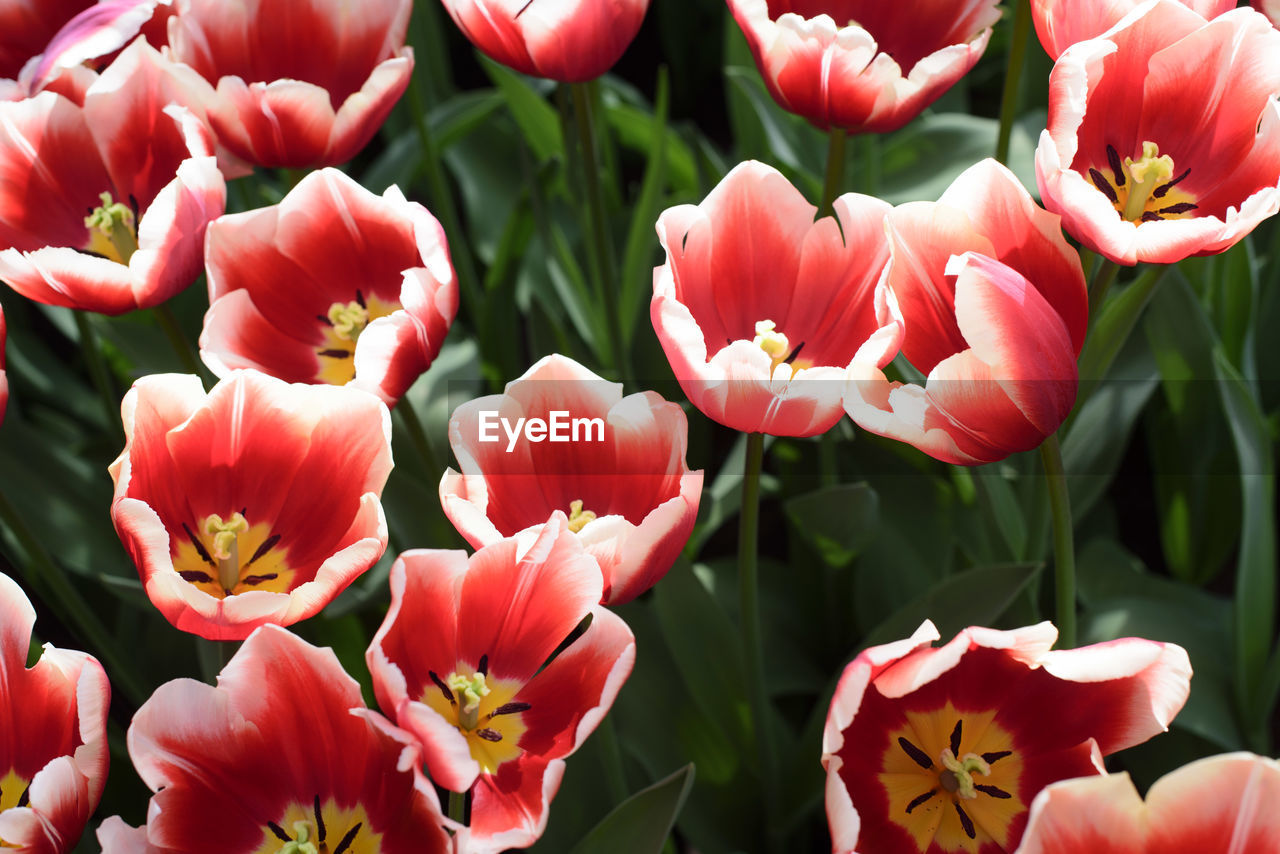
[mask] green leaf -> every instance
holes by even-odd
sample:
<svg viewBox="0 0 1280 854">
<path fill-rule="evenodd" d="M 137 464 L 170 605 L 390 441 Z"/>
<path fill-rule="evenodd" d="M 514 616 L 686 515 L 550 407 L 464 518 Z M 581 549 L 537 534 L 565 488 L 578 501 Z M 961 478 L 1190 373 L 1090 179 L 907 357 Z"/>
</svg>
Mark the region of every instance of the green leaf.
<svg viewBox="0 0 1280 854">
<path fill-rule="evenodd" d="M 652 127 L 652 141 L 648 153 L 647 165 L 639 194 L 635 201 L 622 261 L 620 310 L 622 314 L 621 327 L 624 331 L 624 347 L 629 349 L 635 331 L 640 325 L 638 321 L 641 307 L 649 305 L 643 294 L 651 288 L 654 255 L 657 244 L 654 228 L 662 203 L 662 192 L 667 172 L 668 150 L 667 120 L 669 96 L 668 79 L 665 66 L 659 69 Z"/>
<path fill-rule="evenodd" d="M 483 68 L 502 94 L 510 112 L 520 129 L 526 142 L 534 152 L 539 162 L 557 159 L 564 163 L 565 155 L 564 141 L 559 119 L 556 112 L 545 100 L 542 93 L 535 89 L 532 81 L 483 56 L 479 58 Z"/>
<path fill-rule="evenodd" d="M 616 808 L 581 840 L 572 850 L 571 854 L 660 854 L 693 783 L 695 767 L 690 763 L 666 778 L 635 794 Z"/>
<path fill-rule="evenodd" d="M 1002 564 L 967 570 L 947 578 L 876 626 L 864 640 L 863 648 L 909 637 L 927 618 L 934 622 L 945 641 L 962 629 L 973 625 L 992 626 L 1041 569 L 1042 564 Z"/>
<path fill-rule="evenodd" d="M 800 533 L 811 540 L 826 562 L 835 567 L 844 566 L 854 559 L 879 531 L 879 502 L 877 494 L 865 483 L 841 484 L 791 498 L 784 503 L 785 512 Z"/>
</svg>

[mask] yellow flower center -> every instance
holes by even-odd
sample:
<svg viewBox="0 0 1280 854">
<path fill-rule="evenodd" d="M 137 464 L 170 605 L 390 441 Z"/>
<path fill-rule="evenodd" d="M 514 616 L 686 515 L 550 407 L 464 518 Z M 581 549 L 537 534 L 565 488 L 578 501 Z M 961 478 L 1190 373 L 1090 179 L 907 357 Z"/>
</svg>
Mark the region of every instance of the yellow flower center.
<svg viewBox="0 0 1280 854">
<path fill-rule="evenodd" d="M 354 354 L 357 342 L 361 334 L 371 322 L 381 317 L 387 316 L 403 307 L 397 302 L 383 300 L 375 296 L 365 297 L 361 290 L 355 290 L 355 300 L 348 302 L 333 302 L 325 315 L 316 316 L 323 324 L 324 342 L 315 349 L 321 361 L 315 380 L 328 384 L 344 385 L 352 381 L 355 375 Z"/>
<path fill-rule="evenodd" d="M 361 805 L 340 808 L 331 798 L 322 805 L 318 795 L 311 806 L 292 803 L 278 820 L 268 822 L 263 829 L 263 840 L 253 854 L 378 854 L 382 850 L 381 835 L 371 829 L 367 813 Z"/>
<path fill-rule="evenodd" d="M 568 520 L 568 526 L 570 531 L 574 533 L 578 533 L 589 523 L 597 518 L 597 514 L 588 510 L 583 510 L 583 501 L 579 499 L 571 502 L 570 507 L 571 511 Z"/>
<path fill-rule="evenodd" d="M 522 719 L 522 713 L 530 708 L 530 704 L 513 700 L 522 685 L 518 681 L 497 679 L 487 676 L 487 656 L 482 658 L 479 667 L 472 667 L 460 662 L 457 668 L 442 679 L 434 671 L 429 674 L 433 684 L 423 691 L 421 701 L 454 725 L 466 738 L 470 752 L 484 773 L 494 773 L 501 764 L 520 756 L 522 751 L 518 743 L 527 728 Z"/>
<path fill-rule="evenodd" d="M 1010 851 L 1010 824 L 1027 808 L 1020 797 L 1019 783 L 1023 764 L 1008 732 L 995 722 L 995 711 L 961 712 L 949 703 L 934 712 L 906 712 L 907 722 L 890 736 L 877 777 L 888 795 L 890 819 L 908 832 L 923 852 L 935 844 L 940 851 L 976 854 L 984 844 L 991 843 Z"/>
<path fill-rule="evenodd" d="M 93 209 L 83 221 L 90 234 L 86 250 L 119 263 L 127 264 L 138 247 L 134 212 L 123 203 L 113 202 L 110 192 L 102 192 L 100 196 L 101 205 Z"/>
<path fill-rule="evenodd" d="M 1174 160 L 1168 155 L 1161 155 L 1156 142 L 1144 141 L 1141 158 L 1120 157 L 1114 146 L 1107 146 L 1108 165 L 1105 169 L 1089 168 L 1089 175 L 1095 186 L 1106 195 L 1123 219 L 1137 223 L 1189 217 L 1197 208 L 1192 196 L 1176 187 L 1189 174 L 1190 168 L 1175 176 Z"/>
<path fill-rule="evenodd" d="M 18 775 L 12 768 L 0 781 L 0 812 L 16 807 L 23 807 L 28 805 L 30 781 Z M 13 848 L 18 846 L 9 843 L 0 837 L 0 848 Z"/>
<path fill-rule="evenodd" d="M 763 350 L 771 358 L 770 379 L 787 380 L 796 371 L 811 366 L 812 362 L 797 360 L 797 356 L 804 347 L 804 343 L 792 348 L 786 335 L 778 331 L 774 322 L 766 319 L 756 322 L 753 344 Z"/>
<path fill-rule="evenodd" d="M 186 581 L 217 598 L 253 590 L 287 592 L 291 587 L 295 572 L 287 563 L 287 549 L 279 547 L 280 535 L 271 533 L 269 524 L 261 523 L 251 525 L 241 510 L 224 519 L 220 514 L 209 514 L 194 529 L 184 522 L 182 526 L 187 538 L 178 538 L 173 561 L 175 570 Z"/>
</svg>

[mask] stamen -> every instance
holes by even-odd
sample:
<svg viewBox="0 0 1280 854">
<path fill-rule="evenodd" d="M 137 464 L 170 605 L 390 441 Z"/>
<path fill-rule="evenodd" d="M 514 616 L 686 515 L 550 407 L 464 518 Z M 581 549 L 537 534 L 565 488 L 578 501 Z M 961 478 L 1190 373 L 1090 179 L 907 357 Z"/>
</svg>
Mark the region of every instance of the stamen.
<svg viewBox="0 0 1280 854">
<path fill-rule="evenodd" d="M 201 559 L 216 568 L 217 565 L 200 540 L 187 524 L 183 521 L 182 526 L 196 550 Z"/>
<path fill-rule="evenodd" d="M 362 827 L 363 823 L 361 821 L 351 828 L 344 836 L 337 847 L 334 850 L 333 854 L 344 854 L 354 841 L 356 836 Z"/>
<path fill-rule="evenodd" d="M 182 580 L 192 583 L 211 583 L 214 579 L 205 572 L 196 570 L 189 570 L 187 571 L 179 571 L 179 575 Z"/>
<path fill-rule="evenodd" d="M 489 742 L 498 742 L 502 741 L 502 734 L 490 728 L 481 728 L 473 731 L 475 735 Z"/>
<path fill-rule="evenodd" d="M 1010 799 L 1013 795 L 995 786 L 983 784 L 975 784 L 974 788 L 979 791 L 996 798 L 1001 799 Z"/>
<path fill-rule="evenodd" d="M 1165 184 L 1155 189 L 1152 194 L 1152 198 L 1162 198 L 1177 184 L 1187 177 L 1192 169 L 1188 168 L 1185 171 Z"/>
<path fill-rule="evenodd" d="M 521 713 L 531 708 L 531 704 L 526 702 L 515 701 L 504 704 L 488 714 L 487 719 L 497 716 L 510 714 Z"/>
<path fill-rule="evenodd" d="M 1114 146 L 1108 145 L 1106 148 L 1108 162 L 1115 178 L 1117 187 L 1123 187 L 1126 182 L 1125 172 L 1123 168 L 1120 156 Z"/>
<path fill-rule="evenodd" d="M 28 784 L 19 797 L 17 804 L 18 807 L 24 807 L 28 806 L 30 799 L 30 784 Z"/>
<path fill-rule="evenodd" d="M 960 745 L 962 733 L 962 720 L 958 720 L 950 736 L 950 747 L 953 754 L 959 754 L 960 750 Z"/>
<path fill-rule="evenodd" d="M 927 770 L 933 768 L 933 762 L 925 753 L 909 741 L 904 737 L 898 737 L 898 743 L 907 755 L 921 767 Z"/>
<path fill-rule="evenodd" d="M 784 361 L 785 363 L 790 364 L 794 362 L 805 345 L 805 342 L 801 342 Z"/>
<path fill-rule="evenodd" d="M 906 813 L 909 814 L 916 808 L 927 802 L 937 794 L 938 790 L 935 788 L 917 797 L 910 802 L 906 808 Z"/>
<path fill-rule="evenodd" d="M 284 842 L 293 842 L 292 838 L 277 824 L 269 820 L 266 825 L 277 838 Z"/>
<path fill-rule="evenodd" d="M 487 676 L 488 664 L 488 659 L 487 654 L 483 654 L 480 659 L 477 670 L 480 674 Z"/>
<path fill-rule="evenodd" d="M 993 764 L 1002 759 L 1012 754 L 1012 751 L 1006 750 L 1002 751 L 990 752 L 981 754 L 982 759 L 989 764 Z"/>
<path fill-rule="evenodd" d="M 1199 206 L 1193 203 L 1184 202 L 1174 204 L 1158 210 L 1158 213 L 1164 215 L 1182 214 L 1197 209 Z"/>
<path fill-rule="evenodd" d="M 1145 222 L 1161 221 L 1162 219 L 1159 213 L 1148 211 L 1142 214 L 1140 221 Z"/>
<path fill-rule="evenodd" d="M 315 315 L 316 319 L 326 325 L 332 327 L 333 323 L 327 316 L 323 315 Z"/>
<path fill-rule="evenodd" d="M 326 828 L 323 820 L 319 795 L 316 793 L 313 804 L 313 811 L 316 823 L 318 834 L 318 841 L 324 844 L 326 836 Z"/>
<path fill-rule="evenodd" d="M 281 534 L 274 534 L 265 540 L 258 548 L 246 564 L 246 566 L 251 565 L 256 561 L 262 557 L 272 548 L 278 543 L 281 538 Z"/>
<path fill-rule="evenodd" d="M 435 671 L 429 671 L 429 677 L 442 693 L 449 703 L 456 705 L 456 701 L 454 696 L 450 689 L 440 678 Z"/>
<path fill-rule="evenodd" d="M 971 839 L 976 839 L 976 831 L 972 820 L 958 802 L 954 802 L 955 808 L 960 819 L 963 828 L 967 836 Z"/>
<path fill-rule="evenodd" d="M 256 586 L 267 581 L 275 580 L 278 576 L 277 572 L 261 575 L 252 575 L 244 577 L 240 582 L 246 585 Z"/>
<path fill-rule="evenodd" d="M 367 309 L 367 305 L 364 297 L 360 289 L 357 289 L 355 293 L 356 301 L 361 308 Z"/>
<path fill-rule="evenodd" d="M 1118 204 L 1118 197 L 1114 189 L 1101 172 L 1093 167 L 1089 169 L 1090 176 L 1095 186 L 1106 195 L 1112 204 Z"/>
<path fill-rule="evenodd" d="M 317 355 L 324 357 L 342 359 L 349 358 L 353 355 L 351 351 L 342 349 L 327 349 L 318 351 Z"/>
</svg>

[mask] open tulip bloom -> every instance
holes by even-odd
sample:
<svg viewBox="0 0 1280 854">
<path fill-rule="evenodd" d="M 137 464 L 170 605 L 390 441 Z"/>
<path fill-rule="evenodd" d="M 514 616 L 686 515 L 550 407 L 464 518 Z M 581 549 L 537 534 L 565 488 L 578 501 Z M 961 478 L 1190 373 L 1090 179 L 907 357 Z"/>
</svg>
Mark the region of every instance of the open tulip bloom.
<svg viewBox="0 0 1280 854">
<path fill-rule="evenodd" d="M 177 0 L 177 14 L 169 21 L 169 41 L 174 58 L 193 67 L 218 89 L 208 114 L 219 139 L 234 155 L 259 166 L 300 168 L 342 164 L 353 157 L 372 138 L 408 84 L 413 68 L 413 50 L 403 45 L 413 0 L 363 0 L 359 3 L 331 0 L 291 3 L 289 14 L 282 14 L 278 4 L 260 0 L 228 4 L 219 0 Z"/>
<path fill-rule="evenodd" d="M 379 497 L 392 465 L 389 412 L 375 397 L 357 389 L 287 384 L 253 371 L 239 371 L 222 380 L 206 397 L 197 376 L 153 374 L 138 381 L 124 398 L 122 409 L 127 445 L 110 469 L 116 485 L 111 517 L 153 603 L 174 626 L 210 639 L 242 639 L 265 622 L 287 625 L 315 614 L 382 555 L 388 537 Z"/>
<path fill-rule="evenodd" d="M 506 539 L 483 548 L 469 558 L 463 551 L 416 550 L 403 553 L 392 568 L 390 608 L 366 655 L 380 707 L 422 742 L 428 771 L 434 783 L 455 792 L 472 791 L 471 821 L 459 834 L 460 850 L 474 854 L 530 845 L 541 834 L 568 755 L 596 728 L 630 673 L 636 653 L 632 633 L 620 618 L 598 605 L 602 584 L 599 570 L 568 529 L 567 519 L 558 512 L 536 536 Z M 551 654 L 588 615 L 592 618 L 586 630 L 547 664 Z"/>
<path fill-rule="evenodd" d="M 145 831 L 131 829 L 114 817 L 98 832 L 105 854 L 168 852 L 175 854 L 254 854 L 260 852 L 351 854 L 445 854 L 454 850 L 445 831 L 436 794 L 421 772 L 418 746 L 410 736 L 364 706 L 359 685 L 343 670 L 332 650 L 315 648 L 278 626 L 265 626 L 253 633 L 219 675 L 216 687 L 187 678 L 162 684 L 137 712 L 128 731 L 128 752 L 139 775 L 153 792 Z"/>
<path fill-rule="evenodd" d="M 1280 854 L 1280 762 L 1245 752 L 1202 758 L 1165 775 L 1151 786 L 1144 802 L 1126 773 L 1062 781 L 1046 788 L 1034 799 L 1019 854 L 1198 854 L 1205 851 L 1227 854 Z"/>
<path fill-rule="evenodd" d="M 444 0 L 445 9 L 466 37 L 480 50 L 491 58 L 522 73 L 568 83 L 593 80 L 608 71 L 618 60 L 637 35 L 650 0 L 540 0 L 536 3 L 525 0 Z"/>
<path fill-rule="evenodd" d="M 927 620 L 911 638 L 865 650 L 846 668 L 831 703 L 823 739 L 823 764 L 827 771 L 826 806 L 835 854 L 1012 854 L 1027 823 L 1027 810 L 1040 789 L 1061 779 L 1104 773 L 1102 757 L 1162 733 L 1187 699 L 1191 670 L 1186 652 L 1176 645 L 1129 638 L 1077 649 L 1049 652 L 1058 632 L 1049 622 L 1008 632 L 969 627 L 944 646 L 932 647 L 939 634 Z"/>
<path fill-rule="evenodd" d="M 1143 0 L 1032 0 L 1030 6 L 1037 35 L 1047 54 L 1055 60 L 1071 45 L 1101 36 L 1138 6 Z M 1186 6 L 1192 9 L 1207 20 L 1236 7 L 1237 0 L 1179 0 Z"/>
<path fill-rule="evenodd" d="M 849 193 L 834 200 L 836 217 L 815 218 L 816 210 L 784 176 L 770 166 L 752 161 L 737 165 L 700 205 L 682 205 L 665 210 L 655 226 L 668 260 L 655 271 L 650 315 L 667 358 L 689 401 L 711 419 L 739 431 L 791 436 L 815 436 L 833 427 L 842 416 L 841 393 L 847 374 L 854 362 L 879 370 L 897 353 L 898 325 L 878 320 L 874 302 L 875 283 L 889 254 L 882 223 L 890 205 L 876 198 Z"/>
<path fill-rule="evenodd" d="M 746 39 L 769 92 L 784 109 L 802 116 L 822 130 L 837 128 L 860 132 L 888 132 L 902 127 L 959 80 L 981 58 L 999 14 L 996 0 L 915 0 L 887 3 L 882 0 L 729 0 L 729 5 Z"/>
<path fill-rule="evenodd" d="M 1087 294 L 1079 258 L 1062 237 L 1058 217 L 1039 208 L 1011 172 L 991 159 L 967 169 L 936 203 L 912 203 L 896 207 L 886 218 L 892 257 L 881 284 L 892 296 L 877 301 L 883 321 L 903 324 L 902 354 L 928 378 L 924 386 L 891 382 L 879 368 L 859 362 L 853 366 L 845 403 L 851 417 L 864 429 L 904 441 L 945 462 L 972 465 L 1000 460 L 1015 452 L 1033 449 L 1057 429 L 1075 404 L 1078 356 L 1087 326 Z"/>
<path fill-rule="evenodd" d="M 106 731 L 111 686 L 97 660 L 83 652 L 57 649 L 46 643 L 36 665 L 26 667 L 35 611 L 17 583 L 0 573 L 0 729 L 0 839 L 0 848 L 36 854 L 64 854 L 74 847 L 104 791 L 109 759 Z"/>
<path fill-rule="evenodd" d="M 167 63 L 141 39 L 124 52 L 84 93 L 83 107 L 49 90 L 19 102 L 0 102 L 0 169 L 6 177 L 0 192 L 0 278 L 26 297 L 45 303 L 112 315 L 160 304 L 192 283 L 201 272 L 205 226 L 224 211 L 225 184 L 215 162 L 212 137 L 195 112 L 170 103 L 182 85 L 167 75 Z"/>
<path fill-rule="evenodd" d="M 408 202 L 394 185 L 379 198 L 334 168 L 307 174 L 277 206 L 221 217 L 209 227 L 206 250 L 210 303 L 200 341 L 201 356 L 215 374 L 223 377 L 236 368 L 253 368 L 290 382 L 348 384 L 376 394 L 392 406 L 437 355 L 457 310 L 458 288 L 442 227 L 422 205 Z"/>
<path fill-rule="evenodd" d="M 1238 8 L 1209 21 L 1175 0 L 1154 0 L 1142 4 L 1102 37 L 1070 47 L 1058 60 L 1050 77 L 1048 126 L 1041 136 L 1036 155 L 1037 180 L 1046 207 L 1063 215 L 1064 228 L 1089 248 L 1120 264 L 1177 262 L 1185 257 L 1223 252 L 1280 208 L 1280 67 L 1280 35 L 1263 16 L 1250 9 Z"/>
<path fill-rule="evenodd" d="M 665 575 L 691 533 L 700 501 L 704 473 L 690 472 L 686 463 L 687 423 L 682 409 L 651 391 L 623 397 L 621 384 L 610 383 L 565 356 L 553 355 L 539 361 L 500 395 L 484 397 L 459 406 L 450 419 L 449 438 L 462 472 L 447 470 L 439 487 L 445 514 L 476 549 L 525 531 L 538 531 L 557 509 L 569 515 L 569 527 L 598 561 L 604 576 L 604 604 L 619 604 L 635 598 Z M 524 435 L 508 436 L 499 425 L 516 425 L 537 418 L 556 431 L 534 443 Z"/>
</svg>

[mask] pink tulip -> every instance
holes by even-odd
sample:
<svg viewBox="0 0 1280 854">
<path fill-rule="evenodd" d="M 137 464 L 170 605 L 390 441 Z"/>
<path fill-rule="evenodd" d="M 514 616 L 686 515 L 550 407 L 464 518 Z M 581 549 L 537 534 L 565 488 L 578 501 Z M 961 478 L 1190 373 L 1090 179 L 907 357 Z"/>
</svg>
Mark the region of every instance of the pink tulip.
<svg viewBox="0 0 1280 854">
<path fill-rule="evenodd" d="M 903 325 L 902 353 L 927 379 L 925 386 L 892 382 L 876 366 L 855 364 L 844 402 L 848 413 L 865 430 L 904 441 L 939 459 L 967 466 L 995 461 L 1016 452 L 1035 448 L 1062 423 L 1074 405 L 1077 381 L 1076 359 L 1083 343 L 1087 320 L 1087 294 L 1079 258 L 1062 237 L 1058 217 L 1039 208 L 1011 172 L 991 159 L 967 169 L 936 203 L 911 203 L 896 208 L 885 218 L 892 256 L 881 286 L 888 292 L 879 301 L 881 322 Z"/>
<path fill-rule="evenodd" d="M 539 361 L 500 395 L 484 397 L 459 406 L 450 419 L 450 441 L 462 473 L 447 469 L 439 488 L 445 514 L 476 549 L 513 535 L 540 531 L 556 509 L 572 515 L 569 527 L 599 564 L 604 576 L 603 604 L 615 605 L 631 600 L 664 577 L 690 535 L 698 510 L 704 473 L 690 471 L 685 460 L 687 421 L 681 408 L 650 391 L 623 397 L 621 385 L 607 382 L 569 358 L 554 354 Z M 510 439 L 501 426 L 536 418 L 550 424 L 558 411 L 563 441 Z"/>
<path fill-rule="evenodd" d="M 730 9 L 742 30 L 769 92 L 784 109 L 802 116 L 820 129 L 839 128 L 859 132 L 888 132 L 902 127 L 959 80 L 981 58 L 999 14 L 995 0 L 916 0 L 887 3 L 882 0 L 729 0 Z"/>
<path fill-rule="evenodd" d="M 1188 698 L 1191 669 L 1186 652 L 1176 645 L 1131 638 L 1070 650 L 1050 651 L 1058 632 L 1049 622 L 1008 632 L 968 627 L 943 647 L 931 646 L 940 635 L 927 620 L 911 638 L 867 649 L 847 666 L 835 691 L 824 730 L 822 762 L 827 771 L 826 806 L 834 854 L 932 854 L 963 851 L 972 854 L 1008 854 L 1016 849 L 1026 824 L 1028 807 L 1041 789 L 1057 780 L 1103 773 L 1102 757 L 1162 733 Z"/>
<path fill-rule="evenodd" d="M 665 210 L 657 222 L 658 234 L 668 261 L 655 271 L 651 318 L 670 365 L 689 400 L 707 416 L 738 431 L 809 437 L 829 430 L 842 417 L 841 392 L 852 365 L 882 368 L 897 352 L 898 325 L 879 321 L 873 303 L 874 287 L 889 253 L 882 226 L 888 203 L 859 194 L 846 194 L 835 201 L 836 216 L 814 220 L 816 210 L 777 170 L 756 161 L 737 165 L 699 206 L 683 205 Z"/>
<path fill-rule="evenodd" d="M 119 51 L 145 28 L 153 27 L 152 20 L 166 21 L 171 11 L 170 0 L 101 0 L 74 17 L 56 33 L 37 60 L 27 63 L 19 77 L 29 96 L 44 88 L 57 74 Z M 151 43 L 159 48 L 163 43 Z"/>
<path fill-rule="evenodd" d="M 78 13 L 92 6 L 95 0 L 0 0 L 0 78 L 16 78 L 26 62 L 43 51 L 46 45 L 58 30 Z"/>
<path fill-rule="evenodd" d="M 564 82 L 583 82 L 597 78 L 612 67 L 631 43 L 639 29 L 650 0 L 572 0 L 568 2 L 536 3 L 531 0 L 444 0 L 445 8 L 466 37 L 487 56 L 522 73 Z"/>
<path fill-rule="evenodd" d="M 1236 753 L 1197 760 L 1160 778 L 1150 788 L 1144 802 L 1126 773 L 1062 781 L 1043 789 L 1033 802 L 1019 854 L 1200 854 L 1207 851 L 1228 854 L 1278 854 L 1280 844 L 1280 761 L 1247 753 Z"/>
<path fill-rule="evenodd" d="M 412 49 L 404 46 L 412 0 L 363 0 L 359 4 L 338 0 L 312 0 L 291 3 L 287 15 L 275 4 L 262 0 L 228 3 L 218 0 L 177 0 L 177 13 L 169 22 L 169 42 L 175 59 L 190 65 L 217 87 L 218 98 L 209 115 L 220 142 L 241 159 L 261 166 L 299 168 L 342 164 L 351 158 L 372 138 L 408 84 L 413 67 Z"/>
<path fill-rule="evenodd" d="M 1186 257 L 1224 252 L 1280 207 L 1280 35 L 1263 16 L 1250 9 L 1238 8 L 1209 21 L 1175 0 L 1153 0 L 1138 7 L 1103 37 L 1075 45 L 1061 55 L 1051 75 L 1048 126 L 1041 136 L 1036 155 L 1037 180 L 1047 209 L 1063 214 L 1064 228 L 1089 248 L 1121 264 L 1176 262 Z"/>
<path fill-rule="evenodd" d="M 1050 57 L 1055 60 L 1071 45 L 1101 36 L 1138 6 L 1143 0 L 1032 0 L 1031 8 L 1034 25 L 1041 44 Z M 1209 20 L 1235 7 L 1237 0 L 1180 0 L 1183 4 Z"/>
<path fill-rule="evenodd" d="M 408 202 L 395 186 L 379 197 L 335 169 L 327 169 L 307 175 L 277 206 L 221 217 L 210 225 L 205 250 L 211 304 L 200 340 L 201 356 L 218 377 L 236 369 L 251 368 L 291 382 L 349 384 L 376 394 L 391 407 L 435 359 L 457 310 L 458 289 L 442 227 L 422 205 Z"/>
</svg>

